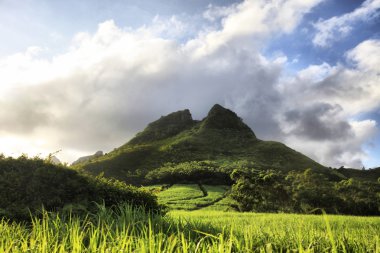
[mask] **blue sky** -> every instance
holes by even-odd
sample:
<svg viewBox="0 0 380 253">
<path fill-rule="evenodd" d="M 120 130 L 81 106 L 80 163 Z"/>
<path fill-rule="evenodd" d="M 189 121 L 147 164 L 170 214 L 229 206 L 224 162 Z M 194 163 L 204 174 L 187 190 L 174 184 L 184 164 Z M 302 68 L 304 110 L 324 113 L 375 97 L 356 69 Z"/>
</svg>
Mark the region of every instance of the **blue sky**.
<svg viewBox="0 0 380 253">
<path fill-rule="evenodd" d="M 44 155 L 62 149 L 58 156 L 69 163 L 79 156 L 102 150 L 106 152 L 124 143 L 149 122 L 167 113 L 189 107 L 196 119 L 204 117 L 212 104 L 219 103 L 237 112 L 259 137 L 266 140 L 278 140 L 328 166 L 380 167 L 380 137 L 379 133 L 380 109 L 380 0 L 355 1 L 351 0 L 276 0 L 214 1 L 194 0 L 190 1 L 170 0 L 91 1 L 3 0 L 0 4 L 0 31 L 2 38 L 0 49 L 0 121 L 5 122 L 0 128 L 1 152 L 10 155 L 24 153 Z"/>
<path fill-rule="evenodd" d="M 300 56 L 301 63 L 304 67 L 310 64 L 320 64 L 324 62 L 331 64 L 335 64 L 344 60 L 344 53 L 349 49 L 353 48 L 361 42 L 368 39 L 380 39 L 380 15 L 366 22 L 358 22 L 352 26 L 352 31 L 350 35 L 345 38 L 340 39 L 334 42 L 334 45 L 327 47 L 319 47 L 313 46 L 313 42 L 312 40 L 314 35 L 313 24 L 317 22 L 321 19 L 325 20 L 330 18 L 349 13 L 360 7 L 363 1 L 351 0 L 345 0 L 343 1 L 325 1 L 315 8 L 313 12 L 306 14 L 302 23 L 294 32 L 288 35 L 282 36 L 278 39 L 271 42 L 268 48 L 269 52 L 276 50 L 283 51 L 287 56 L 294 57 Z"/>
</svg>

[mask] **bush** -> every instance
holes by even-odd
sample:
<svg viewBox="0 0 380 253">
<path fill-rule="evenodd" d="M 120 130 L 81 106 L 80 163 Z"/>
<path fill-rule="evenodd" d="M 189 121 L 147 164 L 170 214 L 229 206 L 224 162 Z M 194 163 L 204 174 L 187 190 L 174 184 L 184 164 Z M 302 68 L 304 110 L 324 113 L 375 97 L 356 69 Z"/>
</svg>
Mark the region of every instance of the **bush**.
<svg viewBox="0 0 380 253">
<path fill-rule="evenodd" d="M 50 211 L 60 211 L 66 206 L 80 206 L 86 208 L 90 208 L 95 202 L 100 203 L 104 202 L 105 206 L 111 206 L 122 202 L 126 202 L 136 205 L 143 205 L 146 209 L 158 211 L 160 208 L 155 197 L 148 192 L 115 180 L 110 180 L 100 177 L 95 177 L 86 176 L 64 166 L 51 164 L 50 162 L 37 158 L 30 159 L 23 155 L 17 159 L 0 156 L 0 216 L 7 217 L 13 219 L 28 219 L 31 214 L 37 214 L 43 209 Z"/>
</svg>

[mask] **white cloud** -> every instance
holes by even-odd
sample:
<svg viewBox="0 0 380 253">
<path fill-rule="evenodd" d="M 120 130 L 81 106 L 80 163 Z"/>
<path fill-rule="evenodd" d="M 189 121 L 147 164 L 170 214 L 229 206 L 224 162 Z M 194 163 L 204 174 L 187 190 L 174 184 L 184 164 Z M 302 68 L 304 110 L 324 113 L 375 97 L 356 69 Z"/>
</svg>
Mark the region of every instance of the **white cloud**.
<svg viewBox="0 0 380 253">
<path fill-rule="evenodd" d="M 353 120 L 359 115 L 369 113 L 380 108 L 380 64 L 377 55 L 380 55 L 380 40 L 368 40 L 361 43 L 346 53 L 350 68 L 341 64 L 333 67 L 325 63 L 318 65 L 313 65 L 299 71 L 293 79 L 281 85 L 282 93 L 292 98 L 284 101 L 285 112 L 279 119 L 280 127 L 285 135 L 285 142 L 323 163 L 333 166 L 339 166 L 343 165 L 361 167 L 361 163 L 366 157 L 362 147 L 368 141 L 380 130 L 374 120 Z"/>
<path fill-rule="evenodd" d="M 357 67 L 363 71 L 380 72 L 380 59 L 379 55 L 380 51 L 380 40 L 366 40 L 360 44 L 352 50 L 347 53 L 347 58 L 357 65 Z"/>
<path fill-rule="evenodd" d="M 304 80 L 308 82 L 316 82 L 320 81 L 324 79 L 328 76 L 332 74 L 333 71 L 336 71 L 336 68 L 331 67 L 328 63 L 325 62 L 319 65 L 311 65 L 304 69 L 298 72 L 298 78 L 302 80 Z"/>
<path fill-rule="evenodd" d="M 166 19 L 156 17 L 151 25 L 135 29 L 118 27 L 112 20 L 101 23 L 95 33 L 77 33 L 67 51 L 48 59 L 41 56 L 35 48 L 0 60 L 0 122 L 1 152 L 8 150 L 12 152 L 45 153 L 62 149 L 58 156 L 69 162 L 84 154 L 90 154 L 100 149 L 108 151 L 124 143 L 146 124 L 162 115 L 188 107 L 197 119 L 205 116 L 209 108 L 215 103 L 221 103 L 236 111 L 253 129 L 260 138 L 280 140 L 314 157 L 319 161 L 334 165 L 341 164 L 346 153 L 356 158 L 347 162 L 356 166 L 364 155 L 361 146 L 369 137 L 359 130 L 364 129 L 371 134 L 377 126 L 373 121 L 350 121 L 357 113 L 367 112 L 379 106 L 378 75 L 378 70 L 371 64 L 365 65 L 365 58 L 376 54 L 380 48 L 377 41 L 364 42 L 347 54 L 348 59 L 355 64 L 350 68 L 341 65 L 331 66 L 326 63 L 306 68 L 285 83 L 280 83 L 286 74 L 287 56 L 280 54 L 272 59 L 263 56 L 261 52 L 267 40 L 273 35 L 292 32 L 300 22 L 303 16 L 321 1 L 296 1 L 258 1 L 248 0 L 212 15 L 217 23 L 211 30 L 208 26 L 193 38 L 184 40 L 188 24 L 177 17 Z M 330 140 L 323 139 L 322 134 L 330 135 Z M 335 134 L 343 126 L 345 131 Z M 316 116 L 315 120 L 310 116 L 311 112 Z M 344 143 L 353 148 L 344 148 Z M 374 65 L 377 59 L 371 58 Z M 368 71 L 363 72 L 364 66 Z"/>
<path fill-rule="evenodd" d="M 315 30 L 316 28 L 316 33 L 313 39 L 313 44 L 317 46 L 324 47 L 330 46 L 333 42 L 345 37 L 351 32 L 354 27 L 355 23 L 362 21 L 366 21 L 370 20 L 379 15 L 380 4 L 380 0 L 365 0 L 361 5 L 361 6 L 349 13 L 339 16 L 335 16 L 329 19 L 325 20 L 320 20 L 314 24 Z"/>
<path fill-rule="evenodd" d="M 238 4 L 234 4 L 229 6 L 215 6 L 211 4 L 209 4 L 207 10 L 203 13 L 203 17 L 208 20 L 212 22 L 214 22 L 219 19 L 222 18 L 224 18 L 229 15 L 235 12 L 236 6 Z"/>
<path fill-rule="evenodd" d="M 292 32 L 299 23 L 304 15 L 324 0 L 311 0 L 303 1 L 297 0 L 281 1 L 247 0 L 237 5 L 233 5 L 227 8 L 223 8 L 210 6 L 207 12 L 216 14 L 210 14 L 213 18 L 221 16 L 222 28 L 204 33 L 200 33 L 199 37 L 188 42 L 187 47 L 194 52 L 194 57 L 201 57 L 216 52 L 220 49 L 231 47 L 235 49 L 241 48 L 247 50 L 255 48 L 263 43 L 269 36 Z"/>
</svg>

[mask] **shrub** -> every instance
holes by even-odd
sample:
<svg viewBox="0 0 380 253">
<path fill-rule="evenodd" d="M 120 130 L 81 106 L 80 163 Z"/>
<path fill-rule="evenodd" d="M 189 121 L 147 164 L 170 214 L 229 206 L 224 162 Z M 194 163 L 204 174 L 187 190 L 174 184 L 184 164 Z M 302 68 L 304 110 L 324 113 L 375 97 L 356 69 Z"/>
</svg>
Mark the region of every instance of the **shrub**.
<svg viewBox="0 0 380 253">
<path fill-rule="evenodd" d="M 143 205 L 146 209 L 155 210 L 159 210 L 160 208 L 155 197 L 148 192 L 115 180 L 104 179 L 100 176 L 95 178 L 83 175 L 73 170 L 61 165 L 55 165 L 41 159 L 37 158 L 30 159 L 23 155 L 17 159 L 0 156 L 0 216 L 3 216 L 14 219 L 28 219 L 31 214 L 38 214 L 43 208 L 49 211 L 58 211 L 69 205 L 79 205 L 86 208 L 90 208 L 95 202 L 103 203 L 107 206 L 115 205 L 122 202 L 126 202 L 136 205 Z"/>
</svg>

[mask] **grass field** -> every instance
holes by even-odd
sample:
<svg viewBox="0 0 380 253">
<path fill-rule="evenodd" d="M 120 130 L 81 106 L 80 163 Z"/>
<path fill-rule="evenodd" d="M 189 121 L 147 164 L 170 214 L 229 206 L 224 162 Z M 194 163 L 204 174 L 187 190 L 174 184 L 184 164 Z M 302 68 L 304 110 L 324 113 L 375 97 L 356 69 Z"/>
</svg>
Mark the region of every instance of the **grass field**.
<svg viewBox="0 0 380 253">
<path fill-rule="evenodd" d="M 285 251 L 290 249 L 301 252 L 305 251 L 314 252 L 380 252 L 380 217 L 365 217 L 321 215 L 278 214 L 246 213 L 211 211 L 200 210 L 191 212 L 179 211 L 171 211 L 170 216 L 178 220 L 184 220 L 190 224 L 197 224 L 209 231 L 211 237 L 218 235 L 223 234 L 236 243 L 234 248 L 242 252 L 250 252 L 249 249 L 260 248 L 270 253 L 270 249 L 277 251 Z"/>
<path fill-rule="evenodd" d="M 167 189 L 161 189 L 163 190 L 154 192 L 157 194 L 159 203 L 167 205 L 171 210 L 196 210 L 204 208 L 208 208 L 210 210 L 227 210 L 230 205 L 218 205 L 225 197 L 226 192 L 230 187 L 221 185 L 215 186 L 208 185 L 186 184 L 176 184 Z M 151 189 L 158 189 L 157 186 L 152 186 Z"/>
<path fill-rule="evenodd" d="M 209 211 L 173 211 L 163 217 L 149 215 L 128 206 L 120 206 L 114 211 L 100 207 L 98 213 L 89 215 L 85 218 L 74 218 L 67 215 L 63 217 L 44 215 L 43 219 L 34 219 L 32 224 L 11 223 L 4 220 L 0 220 L 0 252 L 40 252 L 44 253 L 65 252 L 176 252 L 325 252 L 380 252 L 380 219 L 376 217 L 326 216 L 283 214 L 263 214 Z"/>
<path fill-rule="evenodd" d="M 178 209 L 189 210 L 196 209 L 195 200 L 202 198 L 204 194 L 197 184 L 176 184 L 169 188 L 160 192 L 157 194 L 159 203 L 167 205 L 171 209 Z"/>
<path fill-rule="evenodd" d="M 237 205 L 237 202 L 229 197 L 227 196 L 216 202 L 211 205 L 205 207 L 200 210 L 207 211 L 236 211 L 234 207 L 235 206 Z"/>
</svg>

